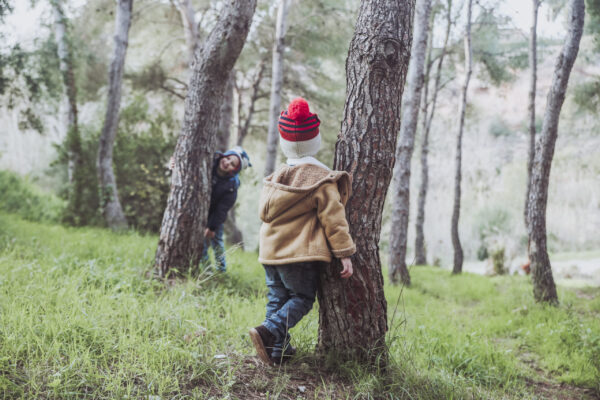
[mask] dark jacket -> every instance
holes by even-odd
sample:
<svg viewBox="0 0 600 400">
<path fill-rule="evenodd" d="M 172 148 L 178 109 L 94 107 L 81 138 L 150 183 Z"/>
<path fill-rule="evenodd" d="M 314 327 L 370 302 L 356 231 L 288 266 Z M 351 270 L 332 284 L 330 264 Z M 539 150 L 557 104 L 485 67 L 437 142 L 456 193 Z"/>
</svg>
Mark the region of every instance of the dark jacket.
<svg viewBox="0 0 600 400">
<path fill-rule="evenodd" d="M 228 211 L 232 208 L 236 201 L 238 188 L 240 184 L 239 178 L 237 174 L 232 177 L 220 177 L 217 172 L 219 161 L 222 155 L 221 153 L 217 153 L 213 162 L 212 181 L 212 189 L 210 206 L 208 214 L 208 219 L 207 226 L 210 230 L 214 231 L 225 222 Z"/>
</svg>

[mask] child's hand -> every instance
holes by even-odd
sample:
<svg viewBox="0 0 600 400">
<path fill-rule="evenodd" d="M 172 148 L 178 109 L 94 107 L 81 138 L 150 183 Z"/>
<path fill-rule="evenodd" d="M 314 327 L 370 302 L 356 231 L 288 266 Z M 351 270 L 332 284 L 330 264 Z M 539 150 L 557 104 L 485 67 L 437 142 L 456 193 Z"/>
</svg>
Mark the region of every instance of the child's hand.
<svg viewBox="0 0 600 400">
<path fill-rule="evenodd" d="M 216 233 L 208 228 L 206 228 L 204 232 L 204 236 L 207 238 L 214 238 L 215 234 Z"/>
<path fill-rule="evenodd" d="M 350 258 L 348 257 L 344 257 L 346 258 L 341 258 L 340 260 L 342 264 L 343 268 L 340 275 L 342 279 L 343 278 L 346 279 L 352 276 L 353 272 L 352 262 Z"/>
<path fill-rule="evenodd" d="M 169 169 L 172 170 L 175 168 L 175 164 L 174 157 L 171 157 L 169 163 Z"/>
</svg>

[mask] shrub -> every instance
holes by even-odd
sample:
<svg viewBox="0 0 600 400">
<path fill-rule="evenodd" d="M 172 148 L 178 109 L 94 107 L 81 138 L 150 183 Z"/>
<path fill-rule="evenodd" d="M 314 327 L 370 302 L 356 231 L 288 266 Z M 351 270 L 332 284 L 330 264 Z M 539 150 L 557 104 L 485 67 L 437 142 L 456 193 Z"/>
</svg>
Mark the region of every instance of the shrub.
<svg viewBox="0 0 600 400">
<path fill-rule="evenodd" d="M 150 112 L 147 100 L 142 97 L 135 97 L 121 112 L 119 127 L 115 143 L 113 157 L 114 168 L 121 205 L 130 226 L 143 231 L 158 232 L 170 187 L 167 164 L 175 146 L 177 125 L 174 120 L 172 107 L 168 106 L 160 112 Z M 82 180 L 85 184 L 82 196 L 83 200 L 78 208 L 67 208 L 63 216 L 63 222 L 73 225 L 104 225 L 101 214 L 96 167 L 96 160 L 100 132 L 89 127 L 82 127 L 81 148 L 81 166 Z M 66 154 L 66 141 L 58 147 L 59 156 L 55 164 L 57 173 L 66 170 L 68 160 Z M 67 198 L 70 188 L 66 182 L 60 193 L 63 198 Z"/>
<path fill-rule="evenodd" d="M 64 205 L 62 201 L 56 197 L 42 192 L 33 185 L 25 178 L 20 177 L 15 173 L 8 171 L 0 171 L 0 210 L 5 212 L 17 214 L 26 220 L 45 222 L 57 222 L 60 218 Z"/>
</svg>

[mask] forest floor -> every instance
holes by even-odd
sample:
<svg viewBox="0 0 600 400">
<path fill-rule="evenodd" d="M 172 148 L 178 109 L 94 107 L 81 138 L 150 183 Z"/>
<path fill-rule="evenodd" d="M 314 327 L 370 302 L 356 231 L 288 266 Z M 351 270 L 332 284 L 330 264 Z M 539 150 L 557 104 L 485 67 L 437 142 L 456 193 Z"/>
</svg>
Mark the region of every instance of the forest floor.
<svg viewBox="0 0 600 400">
<path fill-rule="evenodd" d="M 150 277 L 157 237 L 132 232 L 119 234 L 96 228 L 68 228 L 58 225 L 27 222 L 13 215 L 0 213 L 0 398 L 40 399 L 380 399 L 600 399 L 600 287 L 558 287 L 560 306 L 552 307 L 534 303 L 529 278 L 521 275 L 487 276 L 466 273 L 456 276 L 436 267 L 412 267 L 412 286 L 406 288 L 385 284 L 389 330 L 386 338 L 390 357 L 388 369 L 380 371 L 315 353 L 319 314 L 313 309 L 291 333 L 299 354 L 283 367 L 266 367 L 256 357 L 247 331 L 264 319 L 265 294 L 264 275 L 255 253 L 230 248 L 228 272 L 222 276 L 205 273 L 166 285 Z"/>
</svg>

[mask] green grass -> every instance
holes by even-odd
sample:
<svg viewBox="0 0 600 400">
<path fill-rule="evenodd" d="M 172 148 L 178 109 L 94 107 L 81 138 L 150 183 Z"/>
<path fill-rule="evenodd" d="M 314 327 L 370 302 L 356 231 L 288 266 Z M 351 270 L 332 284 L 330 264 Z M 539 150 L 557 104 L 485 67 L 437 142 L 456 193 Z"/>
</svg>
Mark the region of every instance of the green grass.
<svg viewBox="0 0 600 400">
<path fill-rule="evenodd" d="M 286 367 L 279 369 L 266 368 L 257 363 L 246 331 L 264 318 L 265 292 L 264 275 L 254 253 L 230 250 L 228 274 L 179 281 L 167 286 L 153 279 L 151 267 L 158 238 L 131 233 L 116 234 L 103 229 L 73 228 L 25 221 L 16 216 L 0 214 L 0 398 L 88 399 L 271 398 L 359 399 L 376 398 L 438 399 L 465 398 L 548 398 L 548 390 L 559 398 L 579 398 L 585 388 L 600 396 L 600 288 L 575 289 L 559 288 L 560 306 L 556 308 L 534 304 L 529 279 L 519 276 L 486 277 L 467 274 L 452 277 L 449 272 L 430 267 L 416 267 L 411 270 L 413 285 L 409 288 L 386 286 L 390 324 L 388 339 L 392 366 L 385 372 L 373 372 L 350 363 L 332 368 L 313 354 L 319 317 L 314 309 L 292 332 L 300 355 Z M 297 386 L 307 387 L 302 395 Z"/>
</svg>

